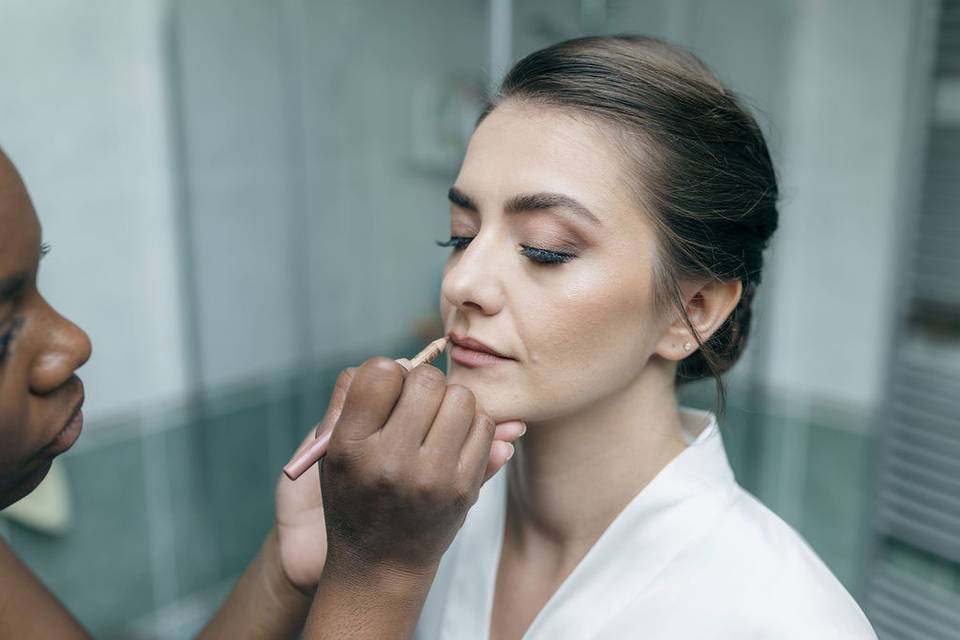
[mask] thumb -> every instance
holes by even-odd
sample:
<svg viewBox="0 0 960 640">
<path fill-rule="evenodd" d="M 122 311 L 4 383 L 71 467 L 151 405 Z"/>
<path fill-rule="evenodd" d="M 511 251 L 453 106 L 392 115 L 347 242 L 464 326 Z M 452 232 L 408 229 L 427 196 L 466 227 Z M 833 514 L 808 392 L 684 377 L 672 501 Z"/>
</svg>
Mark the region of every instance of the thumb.
<svg viewBox="0 0 960 640">
<path fill-rule="evenodd" d="M 381 356 L 375 356 L 363 363 L 354 374 L 344 401 L 331 438 L 331 450 L 335 451 L 341 446 L 366 440 L 381 429 L 389 417 L 401 393 L 407 371 L 395 361 Z"/>
</svg>

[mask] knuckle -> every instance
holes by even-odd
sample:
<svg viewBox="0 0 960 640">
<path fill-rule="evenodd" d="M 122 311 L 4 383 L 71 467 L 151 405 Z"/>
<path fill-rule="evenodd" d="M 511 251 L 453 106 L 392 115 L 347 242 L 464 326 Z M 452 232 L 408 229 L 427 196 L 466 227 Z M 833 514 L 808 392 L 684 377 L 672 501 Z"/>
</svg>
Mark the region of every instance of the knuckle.
<svg viewBox="0 0 960 640">
<path fill-rule="evenodd" d="M 438 485 L 432 473 L 422 473 L 417 476 L 413 482 L 413 491 L 418 498 L 426 502 L 432 502 L 436 501 L 438 492 Z"/>
<path fill-rule="evenodd" d="M 384 487 L 395 487 L 399 483 L 401 476 L 401 471 L 400 466 L 393 457 L 387 457 L 382 463 L 379 468 L 378 479 L 378 483 Z"/>
<path fill-rule="evenodd" d="M 452 504 L 459 510 L 467 510 L 473 505 L 478 495 L 473 491 L 471 487 L 459 486 L 454 490 L 452 497 Z"/>
<path fill-rule="evenodd" d="M 402 380 L 404 368 L 400 364 L 391 359 L 381 356 L 374 356 L 363 363 L 357 373 L 358 375 L 362 372 L 364 377 L 368 377 L 378 381 L 394 379 Z"/>
<path fill-rule="evenodd" d="M 495 432 L 496 426 L 496 422 L 489 414 L 482 413 L 477 416 L 477 427 L 483 434 L 492 436 Z"/>
<path fill-rule="evenodd" d="M 447 386 L 445 400 L 453 403 L 454 407 L 467 413 L 474 413 L 476 409 L 476 398 L 473 392 L 468 388 L 462 385 L 454 383 Z"/>
<path fill-rule="evenodd" d="M 435 367 L 429 366 L 417 367 L 412 373 L 414 382 L 419 386 L 427 390 L 436 392 L 442 390 L 446 384 L 446 380 L 443 373 Z"/>
<path fill-rule="evenodd" d="M 395 372 L 403 367 L 396 362 L 396 361 L 384 356 L 373 356 L 364 362 L 362 367 L 372 370 L 377 370 L 385 372 Z"/>
</svg>

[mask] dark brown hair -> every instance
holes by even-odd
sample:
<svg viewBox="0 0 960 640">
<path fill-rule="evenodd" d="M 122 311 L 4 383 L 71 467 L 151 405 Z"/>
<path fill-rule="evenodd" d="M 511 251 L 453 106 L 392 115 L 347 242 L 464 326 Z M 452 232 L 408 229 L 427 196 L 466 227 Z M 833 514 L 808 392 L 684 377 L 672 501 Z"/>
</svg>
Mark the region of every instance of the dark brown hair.
<svg viewBox="0 0 960 640">
<path fill-rule="evenodd" d="M 569 110 L 600 121 L 623 147 L 637 181 L 630 187 L 645 210 L 649 211 L 658 237 L 659 258 L 656 270 L 656 303 L 662 311 L 672 306 L 692 331 L 700 348 L 678 364 L 677 385 L 711 376 L 716 380 L 720 415 L 725 409 L 725 389 L 720 375 L 733 366 L 745 348 L 751 320 L 751 304 L 761 279 L 763 252 L 778 223 L 776 175 L 762 132 L 737 97 L 725 88 L 699 59 L 684 49 L 650 37 L 628 35 L 583 37 L 556 44 L 526 56 L 510 70 L 480 116 L 480 122 L 501 102 L 514 101 Z M 686 315 L 679 283 L 686 279 L 740 280 L 744 289 L 736 308 L 716 332 L 704 342 Z"/>
</svg>

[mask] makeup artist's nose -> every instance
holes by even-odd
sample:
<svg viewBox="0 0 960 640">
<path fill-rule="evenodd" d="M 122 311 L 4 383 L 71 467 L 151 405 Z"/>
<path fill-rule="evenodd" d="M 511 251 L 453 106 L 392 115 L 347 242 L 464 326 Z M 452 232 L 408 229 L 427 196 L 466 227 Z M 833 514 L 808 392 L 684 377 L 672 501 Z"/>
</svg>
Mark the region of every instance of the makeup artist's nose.
<svg viewBox="0 0 960 640">
<path fill-rule="evenodd" d="M 35 322 L 37 331 L 41 332 L 42 340 L 41 348 L 34 360 L 31 372 L 30 383 L 32 392 L 42 395 L 53 392 L 72 378 L 75 371 L 85 364 L 91 355 L 91 346 L 90 339 L 84 331 L 54 310 L 46 301 L 42 301 L 42 311 L 38 314 Z"/>
<path fill-rule="evenodd" d="M 502 309 L 504 296 L 496 272 L 497 259 L 494 252 L 474 239 L 463 251 L 456 263 L 447 270 L 442 283 L 442 294 L 451 304 L 461 309 L 478 311 L 486 315 L 494 315 Z"/>
</svg>

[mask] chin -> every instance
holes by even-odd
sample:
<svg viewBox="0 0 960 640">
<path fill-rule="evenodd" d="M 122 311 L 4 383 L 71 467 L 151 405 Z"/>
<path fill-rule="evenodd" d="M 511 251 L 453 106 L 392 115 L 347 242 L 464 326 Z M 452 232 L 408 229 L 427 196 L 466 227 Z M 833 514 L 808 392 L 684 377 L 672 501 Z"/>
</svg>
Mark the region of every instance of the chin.
<svg viewBox="0 0 960 640">
<path fill-rule="evenodd" d="M 12 486 L 7 486 L 0 488 L 0 510 L 4 509 L 25 497 L 38 487 L 39 485 L 47 475 L 51 467 L 52 460 L 47 460 L 39 467 L 25 476 L 19 477 Z"/>
</svg>

